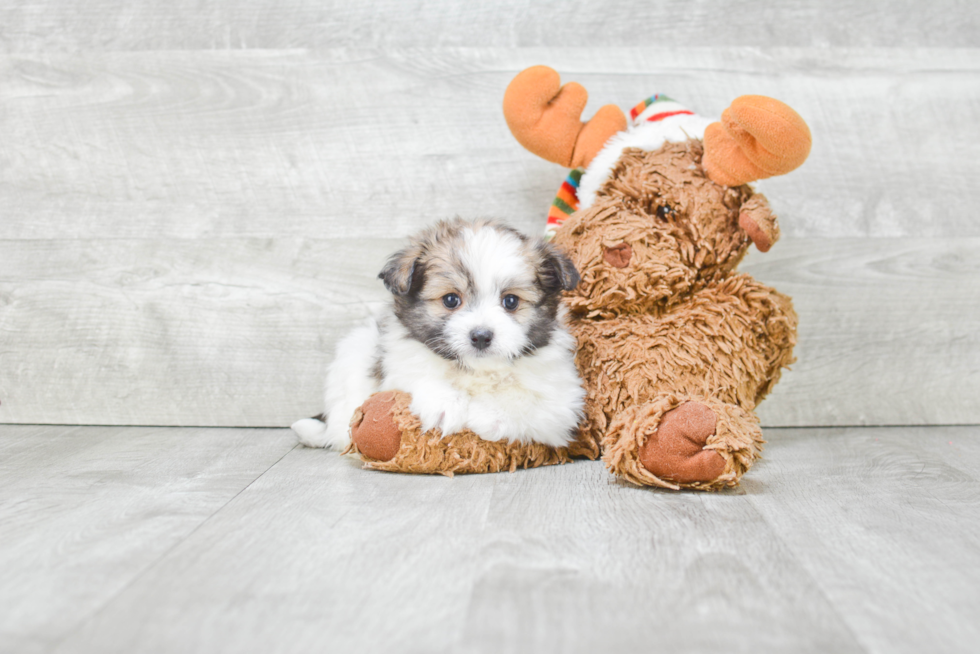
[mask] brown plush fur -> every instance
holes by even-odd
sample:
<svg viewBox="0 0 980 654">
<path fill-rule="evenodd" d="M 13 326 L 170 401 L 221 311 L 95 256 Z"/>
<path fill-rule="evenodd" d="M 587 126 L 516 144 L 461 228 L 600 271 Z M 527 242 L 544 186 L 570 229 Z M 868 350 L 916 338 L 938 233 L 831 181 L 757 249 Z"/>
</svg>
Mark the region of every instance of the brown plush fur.
<svg viewBox="0 0 980 654">
<path fill-rule="evenodd" d="M 781 369 L 791 363 L 797 320 L 789 298 L 735 271 L 751 240 L 738 223 L 743 210 L 768 211 L 768 204 L 747 186 L 733 188 L 717 185 L 705 176 L 701 167 L 702 144 L 694 140 L 666 145 L 656 151 L 626 150 L 591 208 L 576 213 L 558 230 L 555 240 L 582 273 L 582 284 L 569 294 L 569 306 L 575 314 L 571 327 L 579 342 L 578 365 L 588 389 L 586 437 L 598 442 L 610 471 L 638 484 L 671 487 L 716 488 L 735 484 L 759 454 L 763 441 L 753 409 L 779 379 Z M 706 406 L 718 417 L 714 434 L 705 434 L 705 446 L 724 458 L 724 472 L 716 478 L 682 482 L 658 477 L 640 463 L 638 450 L 655 432 L 664 414 L 690 400 Z M 624 242 L 632 247 L 630 264 L 623 269 L 609 264 L 603 257 L 604 250 Z M 771 214 L 756 217 L 773 236 L 778 228 Z"/>
<path fill-rule="evenodd" d="M 592 208 L 575 213 L 559 230 L 553 242 L 571 257 L 582 277 L 578 287 L 567 296 L 571 312 L 590 318 L 606 318 L 626 314 L 660 314 L 687 300 L 691 293 L 717 280 L 737 266 L 750 241 L 738 225 L 739 209 L 752 193 L 748 187 L 729 188 L 713 184 L 700 169 L 701 145 L 697 140 L 667 145 L 652 153 L 630 148 L 623 153 Z M 604 256 L 607 249 L 626 242 L 633 251 L 626 267 L 608 266 Z"/>
<path fill-rule="evenodd" d="M 764 197 L 747 186 L 730 187 L 716 184 L 704 174 L 700 140 L 665 145 L 656 151 L 625 150 L 591 208 L 577 212 L 559 229 L 553 242 L 571 258 L 583 280 L 564 298 L 572 316 L 570 327 L 578 342 L 577 363 L 587 388 L 586 419 L 579 439 L 564 451 L 533 445 L 489 443 L 466 431 L 443 439 L 437 431 L 421 434 L 418 420 L 408 412 L 409 398 L 400 395 L 390 415 L 402 437 L 396 456 L 387 462 L 367 460 L 371 468 L 417 472 L 486 472 L 561 463 L 574 456 L 601 457 L 613 473 L 636 484 L 669 488 L 715 489 L 735 485 L 759 455 L 763 441 L 754 410 L 793 359 L 797 320 L 789 298 L 735 270 L 752 241 L 765 250 L 778 239 L 778 225 Z"/>
</svg>

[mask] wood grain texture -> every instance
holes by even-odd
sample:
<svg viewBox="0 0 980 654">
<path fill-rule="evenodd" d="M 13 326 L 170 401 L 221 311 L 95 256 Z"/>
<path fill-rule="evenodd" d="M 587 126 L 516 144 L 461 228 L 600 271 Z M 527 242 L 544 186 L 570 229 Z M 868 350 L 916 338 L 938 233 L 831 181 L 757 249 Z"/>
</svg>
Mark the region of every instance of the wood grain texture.
<svg viewBox="0 0 980 654">
<path fill-rule="evenodd" d="M 517 473 L 447 479 L 373 473 L 328 453 L 298 448 L 177 549 L 151 573 L 143 576 L 66 642 L 66 650 L 173 651 L 384 651 L 589 652 L 602 645 L 620 651 L 649 651 L 649 645 L 665 644 L 696 652 L 731 641 L 734 633 L 750 634 L 756 648 L 807 651 L 861 651 L 842 620 L 743 495 L 710 497 L 659 494 L 612 483 L 600 464 L 574 465 Z M 195 589 L 184 580 L 208 580 Z"/>
<path fill-rule="evenodd" d="M 714 494 L 672 493 L 615 482 L 597 461 L 551 468 L 453 479 L 381 473 L 361 469 L 358 461 L 328 452 L 292 447 L 287 431 L 0 427 L 0 558 L 0 650 L 23 652 L 302 652 L 315 651 L 522 652 L 669 651 L 712 652 L 972 652 L 980 633 L 975 618 L 980 596 L 980 480 L 980 430 L 976 427 L 771 430 L 766 458 L 746 476 L 739 491 Z"/>
<path fill-rule="evenodd" d="M 317 651 L 440 651 L 456 639 L 479 562 L 479 542 L 494 483 L 492 477 L 446 478 L 371 473 L 360 468 L 360 463 L 331 452 L 298 448 L 252 485 L 235 503 L 209 520 L 203 540 L 188 539 L 166 563 L 118 596 L 122 603 L 107 607 L 65 643 L 64 651 L 98 651 L 107 647 L 116 651 L 172 652 Z M 133 611 L 119 622 L 126 604 Z"/>
<path fill-rule="evenodd" d="M 294 446 L 292 436 L 282 431 L 240 430 L 171 430 L 155 428 L 30 427 L 0 427 L 0 652 L 46 652 L 147 570 Z"/>
<path fill-rule="evenodd" d="M 401 241 L 291 240 L 252 239 L 144 240 L 7 241 L 0 249 L 0 327 L 6 346 L 0 355 L 0 420 L 11 422 L 50 422 L 66 424 L 118 424 L 282 426 L 322 411 L 322 384 L 335 342 L 367 315 L 370 305 L 386 299 L 378 274 L 385 259 Z"/>
<path fill-rule="evenodd" d="M 766 466 L 744 484 L 752 503 L 791 551 L 796 553 L 827 599 L 835 606 L 866 652 L 971 651 L 980 637 L 977 609 L 980 604 L 980 464 L 980 428 L 974 427 L 939 429 L 915 428 L 770 431 L 771 448 Z"/>
<path fill-rule="evenodd" d="M 653 43 L 674 47 L 695 44 L 750 46 L 896 46 L 968 47 L 980 44 L 980 13 L 975 3 L 961 0 L 937 0 L 931 3 L 886 0 L 864 3 L 836 0 L 821 2 L 801 0 L 775 3 L 758 0 L 674 0 L 605 4 L 580 0 L 501 0 L 490 4 L 452 0 L 409 2 L 394 0 L 293 0 L 238 3 L 179 0 L 162 5 L 148 1 L 96 0 L 84 3 L 5 0 L 0 5 L 0 50 L 66 52 L 112 50 L 364 47 L 464 46 L 645 46 Z"/>
<path fill-rule="evenodd" d="M 600 463 L 575 464 L 533 475 L 504 475 L 496 483 L 485 527 L 480 559 L 483 568 L 473 588 L 462 639 L 468 652 L 567 652 L 736 651 L 861 652 L 856 639 L 796 558 L 791 556 L 744 493 L 706 496 L 652 492 L 615 481 Z"/>
<path fill-rule="evenodd" d="M 776 96 L 793 105 L 810 123 L 815 139 L 810 161 L 789 176 L 760 182 L 782 219 L 784 233 L 797 236 L 980 236 L 974 208 L 980 203 L 980 162 L 970 146 L 980 140 L 980 49 L 676 48 L 448 48 L 438 49 L 205 52 L 125 52 L 0 56 L 1 205 L 5 208 L 5 239 L 245 236 L 266 237 L 323 236 L 373 238 L 407 235 L 435 218 L 455 215 L 505 217 L 534 232 L 566 171 L 526 153 L 508 133 L 500 109 L 503 90 L 519 69 L 544 62 L 589 88 L 593 98 L 586 115 L 610 101 L 627 108 L 652 92 L 667 92 L 706 115 L 717 115 L 738 95 L 754 93 Z"/>
<path fill-rule="evenodd" d="M 387 300 L 377 274 L 385 260 L 403 241 L 328 239 L 69 240 L 0 242 L 0 330 L 5 346 L 0 352 L 0 421 L 19 423 L 283 426 L 321 410 L 322 383 L 337 340 Z M 975 329 L 980 298 L 979 239 L 788 239 L 766 254 L 753 253 L 741 268 L 794 298 L 800 320 L 799 360 L 759 409 L 765 426 L 913 424 L 966 424 L 980 422 L 980 333 Z"/>
<path fill-rule="evenodd" d="M 193 51 L 132 48 L 107 37 L 105 50 L 66 54 L 33 31 L 39 51 L 14 47 L 0 57 L 0 198 L 5 224 L 0 258 L 0 422 L 279 426 L 320 410 L 320 384 L 335 341 L 385 296 L 373 276 L 398 240 L 433 220 L 453 215 L 502 217 L 525 231 L 536 232 L 564 171 L 525 152 L 512 140 L 499 113 L 502 90 L 517 70 L 543 61 L 588 86 L 594 108 L 611 101 L 627 108 L 652 91 L 666 90 L 706 114 L 716 114 L 740 93 L 762 93 L 786 99 L 809 120 L 816 140 L 812 157 L 800 171 L 759 184 L 779 214 L 786 239 L 768 258 L 751 260 L 748 270 L 796 299 L 802 318 L 799 362 L 760 411 L 767 425 L 954 424 L 980 421 L 976 320 L 980 163 L 971 146 L 980 139 L 980 48 L 677 47 L 409 47 Z M 4 8 L 36 26 L 65 15 L 28 4 Z M 154 32 L 164 37 L 175 15 L 161 9 Z M 148 8 L 134 4 L 127 15 L 139 26 Z M 242 8 L 237 26 L 245 30 L 254 10 Z M 43 32 L 70 44 L 74 31 Z M 29 34 L 7 26 L 4 35 Z"/>
<path fill-rule="evenodd" d="M 758 410 L 764 426 L 977 424 L 980 420 L 980 334 L 975 327 L 976 319 L 969 317 L 980 304 L 980 243 L 975 239 L 797 239 L 780 242 L 766 255 L 753 250 L 741 268 L 792 297 L 800 319 L 797 361 Z"/>
</svg>

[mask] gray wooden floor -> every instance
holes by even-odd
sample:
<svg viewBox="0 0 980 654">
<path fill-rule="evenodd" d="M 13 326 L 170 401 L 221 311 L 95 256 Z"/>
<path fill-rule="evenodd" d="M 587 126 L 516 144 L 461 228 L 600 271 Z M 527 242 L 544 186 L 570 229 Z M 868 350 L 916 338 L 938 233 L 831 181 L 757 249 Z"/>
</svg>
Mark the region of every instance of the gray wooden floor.
<svg viewBox="0 0 980 654">
<path fill-rule="evenodd" d="M 363 470 L 349 457 L 298 447 L 287 430 L 24 426 L 0 426 L 0 652 L 434 652 L 709 651 L 878 652 L 975 651 L 980 632 L 980 427 L 770 429 L 767 456 L 734 492 L 716 494 L 657 492 L 618 483 L 595 462 L 507 474 L 449 478 L 394 475 Z"/>
</svg>

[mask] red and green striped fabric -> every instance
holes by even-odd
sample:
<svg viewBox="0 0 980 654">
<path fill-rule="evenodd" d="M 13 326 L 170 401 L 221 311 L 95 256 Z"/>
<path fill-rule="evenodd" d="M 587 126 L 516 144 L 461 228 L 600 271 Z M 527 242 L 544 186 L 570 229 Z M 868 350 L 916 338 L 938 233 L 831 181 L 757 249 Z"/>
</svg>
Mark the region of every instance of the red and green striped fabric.
<svg viewBox="0 0 980 654">
<path fill-rule="evenodd" d="M 584 171 L 580 167 L 570 171 L 568 176 L 559 189 L 549 210 L 546 231 L 546 236 L 549 240 L 570 215 L 579 209 L 577 191 L 581 176 Z"/>
<path fill-rule="evenodd" d="M 656 111 L 656 107 L 653 113 L 644 118 L 644 122 L 655 122 L 673 115 L 694 115 L 692 112 L 680 106 L 671 98 L 663 94 L 656 94 L 644 100 L 631 109 L 630 114 L 632 121 L 636 124 L 639 118 L 651 105 L 658 104 L 663 106 L 664 111 Z"/>
</svg>

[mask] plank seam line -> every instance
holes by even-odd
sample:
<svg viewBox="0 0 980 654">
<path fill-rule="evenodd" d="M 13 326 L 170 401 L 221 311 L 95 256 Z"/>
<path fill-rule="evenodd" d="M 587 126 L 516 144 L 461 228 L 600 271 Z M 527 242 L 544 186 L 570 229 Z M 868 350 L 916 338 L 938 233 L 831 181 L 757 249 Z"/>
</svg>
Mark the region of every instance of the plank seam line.
<svg viewBox="0 0 980 654">
<path fill-rule="evenodd" d="M 202 521 L 183 537 L 173 544 L 135 575 L 110 597 L 105 600 L 101 605 L 79 620 L 74 627 L 69 630 L 52 644 L 52 650 L 57 649 L 95 618 L 127 590 L 157 566 L 173 551 L 185 542 L 249 488 L 283 460 L 290 453 L 302 445 L 296 443 L 281 456 Z"/>
<path fill-rule="evenodd" d="M 851 636 L 854 644 L 863 652 L 868 653 L 872 650 L 863 642 L 851 621 L 840 611 L 838 606 L 821 583 L 817 575 L 810 571 L 798 553 L 785 539 L 772 523 L 751 494 L 746 494 L 749 506 L 769 529 L 772 536 L 792 559 L 798 567 L 800 571 L 810 582 L 815 590 L 825 601 L 828 607 L 837 618 L 844 629 Z M 699 496 L 699 501 L 703 506 L 704 502 L 703 496 Z"/>
</svg>

